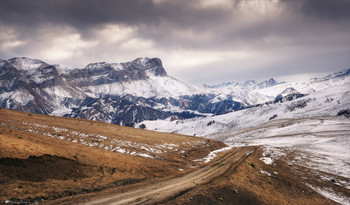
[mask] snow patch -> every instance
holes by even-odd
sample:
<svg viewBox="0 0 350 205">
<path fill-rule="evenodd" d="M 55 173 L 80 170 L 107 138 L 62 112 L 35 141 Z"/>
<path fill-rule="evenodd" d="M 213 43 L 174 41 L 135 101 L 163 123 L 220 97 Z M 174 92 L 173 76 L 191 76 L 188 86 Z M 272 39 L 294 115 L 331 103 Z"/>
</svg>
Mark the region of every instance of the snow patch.
<svg viewBox="0 0 350 205">
<path fill-rule="evenodd" d="M 265 164 L 270 165 L 274 162 L 273 161 L 272 158 L 267 157 L 263 157 L 259 159 L 262 160 Z"/>
<path fill-rule="evenodd" d="M 268 172 L 264 170 L 260 169 L 260 173 L 264 174 L 271 177 L 272 175 Z"/>
<path fill-rule="evenodd" d="M 196 161 L 200 161 L 206 163 L 210 162 L 210 161 L 216 157 L 218 153 L 222 152 L 227 151 L 233 148 L 233 146 L 227 146 L 229 147 L 220 148 L 222 149 L 215 150 L 211 152 L 205 157 L 201 159 L 193 160 Z"/>
<path fill-rule="evenodd" d="M 7 101 L 10 99 L 22 106 L 24 106 L 29 103 L 27 102 L 34 101 L 34 96 L 30 94 L 27 90 L 23 89 L 18 89 L 12 92 L 4 92 L 0 94 L 0 100 L 3 101 L 5 100 L 3 99 L 7 99 Z M 10 106 L 9 107 L 10 109 Z"/>
</svg>

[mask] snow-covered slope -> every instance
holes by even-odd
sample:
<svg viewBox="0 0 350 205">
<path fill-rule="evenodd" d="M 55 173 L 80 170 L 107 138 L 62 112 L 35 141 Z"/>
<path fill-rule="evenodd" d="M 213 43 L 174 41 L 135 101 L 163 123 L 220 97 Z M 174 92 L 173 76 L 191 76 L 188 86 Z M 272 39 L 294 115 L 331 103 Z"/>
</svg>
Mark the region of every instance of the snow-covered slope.
<svg viewBox="0 0 350 205">
<path fill-rule="evenodd" d="M 212 134 L 223 133 L 224 134 L 233 130 L 245 128 L 265 123 L 273 119 L 296 118 L 301 118 L 317 116 L 335 116 L 342 109 L 350 108 L 350 82 L 339 85 L 334 85 L 320 91 L 317 91 L 305 96 L 288 102 L 280 103 L 269 103 L 254 107 L 229 113 L 223 115 L 203 117 L 185 120 L 180 120 L 170 121 L 170 119 L 153 121 L 146 121 L 139 123 L 145 125 L 146 129 L 185 134 L 201 136 L 208 136 Z"/>
<path fill-rule="evenodd" d="M 322 78 L 313 78 L 307 81 L 299 82 L 281 83 L 271 87 L 268 87 L 260 89 L 252 89 L 255 91 L 260 93 L 261 94 L 271 96 L 275 96 L 282 92 L 287 88 L 291 87 L 303 94 L 308 94 L 325 89 L 326 89 L 331 86 L 340 85 L 350 81 L 350 69 L 344 69 L 344 70 L 334 73 Z"/>
<path fill-rule="evenodd" d="M 158 76 L 147 76 L 150 78 L 134 81 L 116 82 L 104 84 L 94 85 L 87 86 L 82 88 L 88 95 L 92 97 L 96 97 L 110 95 L 117 95 L 121 96 L 125 95 L 129 95 L 147 98 L 164 98 L 173 97 L 177 98 L 183 95 L 191 95 L 203 93 L 198 89 L 187 85 L 169 76 L 160 77 Z"/>
<path fill-rule="evenodd" d="M 245 86 L 238 83 L 230 82 L 232 83 L 227 83 L 211 86 L 203 85 L 201 90 L 205 90 L 208 94 L 216 95 L 216 100 L 219 101 L 221 100 L 230 98 L 234 100 L 239 101 L 246 103 L 246 105 L 253 105 L 263 103 L 272 100 L 273 98 L 269 96 L 267 96 L 251 90 Z"/>
<path fill-rule="evenodd" d="M 75 75 L 74 83 L 80 87 L 91 97 L 98 97 L 112 95 L 117 95 L 121 96 L 125 95 L 129 95 L 147 98 L 179 97 L 183 95 L 191 95 L 203 93 L 200 89 L 188 85 L 168 75 L 162 65 L 161 59 L 139 58 L 131 62 L 123 63 L 108 63 L 102 62 L 89 64 L 83 69 L 73 72 L 74 77 Z"/>
<path fill-rule="evenodd" d="M 34 71 L 38 68 L 43 67 L 41 66 L 45 66 L 49 65 L 42 61 L 37 59 L 33 59 L 25 57 L 20 57 L 18 58 L 13 58 L 8 60 L 8 62 L 12 64 L 15 67 L 20 70 L 22 70 L 28 72 Z"/>
</svg>

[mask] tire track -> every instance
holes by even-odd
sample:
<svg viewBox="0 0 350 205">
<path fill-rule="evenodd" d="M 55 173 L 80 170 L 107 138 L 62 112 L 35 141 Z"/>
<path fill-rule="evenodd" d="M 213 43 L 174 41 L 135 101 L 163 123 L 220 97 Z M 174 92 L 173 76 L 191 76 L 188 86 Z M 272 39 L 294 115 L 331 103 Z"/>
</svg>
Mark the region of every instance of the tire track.
<svg viewBox="0 0 350 205">
<path fill-rule="evenodd" d="M 108 205 L 133 204 L 152 204 L 161 202 L 185 192 L 196 187 L 196 186 L 210 182 L 216 178 L 221 176 L 228 172 L 232 167 L 240 164 L 244 158 L 255 150 L 255 148 L 249 147 L 242 147 L 240 148 L 236 148 L 232 150 L 221 159 L 212 164 L 199 169 L 192 172 L 184 176 L 179 177 L 171 179 L 166 181 L 162 181 L 157 183 L 148 185 L 144 187 L 122 193 L 118 193 L 114 195 L 105 197 L 100 199 L 96 199 L 92 201 L 84 203 L 86 205 L 95 205 L 99 204 Z"/>
</svg>

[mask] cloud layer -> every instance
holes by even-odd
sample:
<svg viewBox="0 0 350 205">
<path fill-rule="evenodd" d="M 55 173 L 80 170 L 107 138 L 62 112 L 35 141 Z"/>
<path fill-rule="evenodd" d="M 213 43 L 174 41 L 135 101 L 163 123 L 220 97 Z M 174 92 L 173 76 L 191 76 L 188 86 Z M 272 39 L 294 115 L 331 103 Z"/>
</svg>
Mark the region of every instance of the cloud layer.
<svg viewBox="0 0 350 205">
<path fill-rule="evenodd" d="M 271 77 L 279 77 L 283 80 L 307 75 L 334 71 L 350 67 L 350 0 L 305 0 L 301 1 L 287 0 L 164 0 L 78 0 L 25 0 L 1 0 L 0 5 L 0 58 L 5 59 L 17 56 L 27 56 L 41 59 L 51 63 L 56 63 L 71 67 L 83 67 L 88 63 L 97 61 L 122 62 L 145 56 L 161 58 L 169 74 L 193 83 L 212 83 L 226 81 L 243 81 L 249 79 L 261 79 Z"/>
</svg>

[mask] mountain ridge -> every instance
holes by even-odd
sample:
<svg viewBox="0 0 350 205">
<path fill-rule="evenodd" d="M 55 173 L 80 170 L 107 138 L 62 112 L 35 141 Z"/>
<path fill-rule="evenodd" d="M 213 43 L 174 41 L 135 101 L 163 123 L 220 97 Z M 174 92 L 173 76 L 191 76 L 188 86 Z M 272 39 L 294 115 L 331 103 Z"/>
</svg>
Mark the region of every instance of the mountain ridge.
<svg viewBox="0 0 350 205">
<path fill-rule="evenodd" d="M 1 61 L 0 76 L 0 105 L 5 108 L 43 114 L 53 114 L 61 116 L 80 117 L 88 119 L 92 119 L 119 124 L 131 124 L 149 119 L 162 119 L 174 115 L 183 118 L 199 116 L 209 114 L 221 114 L 246 107 L 252 104 L 233 96 L 220 96 L 218 101 L 218 94 L 204 91 L 199 88 L 188 85 L 168 75 L 159 58 L 138 58 L 132 61 L 123 63 L 109 63 L 103 62 L 91 63 L 81 69 L 76 68 L 72 69 L 66 68 L 56 64 L 51 65 L 43 61 L 26 57 L 19 57 Z M 130 118 L 130 112 L 132 116 L 138 116 Z"/>
<path fill-rule="evenodd" d="M 292 84 L 284 82 L 278 82 L 272 78 L 263 82 L 248 81 L 242 84 L 232 82 L 211 86 L 196 87 L 185 83 L 167 74 L 160 58 L 138 58 L 130 62 L 116 63 L 97 62 L 88 64 L 82 69 L 77 68 L 71 69 L 55 64 L 51 65 L 43 61 L 26 57 L 19 57 L 0 61 L 0 106 L 5 108 L 36 113 L 97 120 L 122 125 L 132 125 L 147 120 L 164 119 L 173 116 L 181 118 L 190 118 L 211 115 L 219 115 L 243 109 L 273 100 L 279 94 L 288 87 L 292 87 L 306 95 L 317 88 L 312 85 L 321 84 L 324 88 L 329 85 L 323 85 L 324 80 L 331 83 L 331 79 L 339 79 L 348 77 L 350 69 L 330 75 L 323 79 L 311 80 L 306 84 Z"/>
</svg>

